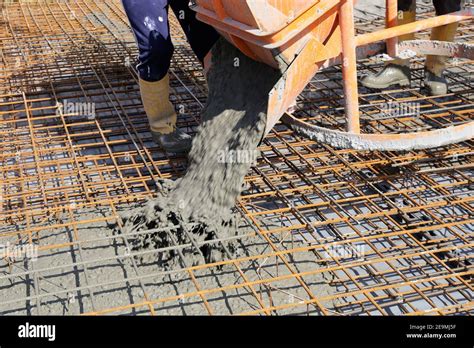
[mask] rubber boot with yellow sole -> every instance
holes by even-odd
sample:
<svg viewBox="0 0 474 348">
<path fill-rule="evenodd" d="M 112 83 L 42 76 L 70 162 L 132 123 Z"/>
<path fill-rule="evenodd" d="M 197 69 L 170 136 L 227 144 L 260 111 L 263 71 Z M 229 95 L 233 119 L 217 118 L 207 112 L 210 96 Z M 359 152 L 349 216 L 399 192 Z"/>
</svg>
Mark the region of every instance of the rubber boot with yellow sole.
<svg viewBox="0 0 474 348">
<path fill-rule="evenodd" d="M 429 55 L 426 60 L 425 67 L 425 85 L 430 96 L 446 95 L 448 91 L 448 84 L 444 74 L 449 57 Z M 438 27 L 432 29 L 431 40 L 436 41 L 444 41 L 451 42 L 453 41 L 458 27 L 458 23 L 454 23 Z"/>
<path fill-rule="evenodd" d="M 370 74 L 361 79 L 361 84 L 366 87 L 376 89 L 384 89 L 396 85 L 405 86 L 409 86 L 411 81 L 410 60 L 408 59 L 396 59 L 391 61 L 379 72 L 375 74 Z M 416 20 L 416 10 L 413 6 L 413 10 L 401 12 L 398 19 L 398 24 L 401 25 L 411 23 Z M 414 40 L 415 36 L 412 32 L 411 34 L 399 36 L 399 42 L 410 40 Z"/>
<path fill-rule="evenodd" d="M 177 115 L 174 108 L 169 99 L 169 77 L 167 74 L 162 80 L 154 82 L 150 82 L 140 79 L 139 82 L 141 95 L 144 108 L 149 121 L 152 136 L 154 141 L 163 148 L 166 152 L 183 153 L 187 152 L 191 149 L 192 138 L 187 134 L 176 128 Z"/>
</svg>

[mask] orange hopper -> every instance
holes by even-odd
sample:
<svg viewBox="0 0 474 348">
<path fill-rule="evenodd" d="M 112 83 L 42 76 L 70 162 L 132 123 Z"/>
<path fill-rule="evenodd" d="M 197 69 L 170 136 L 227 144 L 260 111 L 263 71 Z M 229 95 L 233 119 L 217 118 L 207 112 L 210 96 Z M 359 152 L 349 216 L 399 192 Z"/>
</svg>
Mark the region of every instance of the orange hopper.
<svg viewBox="0 0 474 348">
<path fill-rule="evenodd" d="M 213 26 L 230 42 L 249 57 L 280 69 L 284 75 L 269 94 L 268 115 L 266 130 L 267 134 L 282 116 L 298 130 L 302 133 L 316 140 L 329 143 L 333 142 L 340 147 L 381 150 L 403 150 L 411 148 L 427 148 L 465 140 L 474 136 L 474 121 L 448 128 L 418 133 L 396 134 L 361 134 L 359 115 L 357 75 L 357 64 L 356 59 L 376 54 L 385 50 L 394 57 L 402 53 L 403 49 L 420 54 L 430 54 L 449 55 L 454 57 L 474 59 L 474 49 L 472 45 L 447 43 L 435 44 L 429 41 L 419 40 L 398 44 L 397 36 L 405 33 L 414 32 L 473 18 L 474 10 L 470 9 L 409 24 L 397 26 L 397 0 L 387 0 L 387 28 L 356 37 L 354 28 L 353 9 L 355 0 L 196 0 L 194 8 L 200 20 Z M 320 68 L 342 62 L 347 126 L 346 132 L 317 127 L 296 119 L 291 115 L 285 114 L 288 108 L 303 90 Z"/>
</svg>

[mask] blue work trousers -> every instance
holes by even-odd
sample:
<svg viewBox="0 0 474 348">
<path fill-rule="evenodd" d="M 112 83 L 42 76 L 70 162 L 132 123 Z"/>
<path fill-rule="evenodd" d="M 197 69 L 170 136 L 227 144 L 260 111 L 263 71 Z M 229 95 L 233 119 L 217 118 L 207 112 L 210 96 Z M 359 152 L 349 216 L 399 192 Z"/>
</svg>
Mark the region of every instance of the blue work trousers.
<svg viewBox="0 0 474 348">
<path fill-rule="evenodd" d="M 168 72 L 174 49 L 171 38 L 168 17 L 169 6 L 173 10 L 190 44 L 198 59 L 203 62 L 204 58 L 218 39 L 219 37 L 218 33 L 210 26 L 197 20 L 195 12 L 189 8 L 189 0 L 122 0 L 125 11 L 129 20 L 137 42 L 139 50 L 139 63 L 137 67 L 138 73 L 141 79 L 150 82 L 160 81 Z"/>
</svg>

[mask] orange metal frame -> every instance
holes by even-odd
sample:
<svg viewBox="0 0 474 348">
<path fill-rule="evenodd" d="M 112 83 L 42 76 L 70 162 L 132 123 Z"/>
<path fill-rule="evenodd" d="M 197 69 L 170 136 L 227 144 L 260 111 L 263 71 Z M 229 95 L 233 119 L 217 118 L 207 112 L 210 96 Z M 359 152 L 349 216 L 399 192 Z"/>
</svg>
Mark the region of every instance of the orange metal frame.
<svg viewBox="0 0 474 348">
<path fill-rule="evenodd" d="M 287 18 L 285 25 L 276 31 L 265 30 L 269 8 L 279 4 L 270 0 L 259 2 L 249 1 L 245 2 L 254 18 L 245 20 L 251 24 L 244 24 L 233 18 L 233 14 L 225 11 L 231 5 L 225 0 L 212 0 L 211 5 L 205 0 L 197 0 L 196 10 L 200 19 L 214 26 L 230 41 L 249 56 L 284 70 L 284 75 L 269 95 L 267 134 L 283 115 L 284 121 L 314 140 L 330 143 L 335 146 L 367 150 L 398 150 L 430 148 L 466 140 L 474 137 L 474 121 L 465 124 L 424 132 L 396 134 L 373 134 L 361 133 L 357 73 L 357 59 L 375 54 L 373 47 L 376 42 L 385 41 L 388 54 L 392 57 L 397 57 L 402 46 L 418 54 L 446 55 L 447 51 L 452 57 L 474 59 L 474 50 L 472 45 L 450 43 L 450 48 L 446 49 L 447 43 L 424 41 L 417 40 L 415 45 L 409 46 L 411 42 L 398 43 L 398 36 L 474 18 L 474 9 L 468 9 L 399 26 L 397 22 L 398 9 L 396 0 L 386 0 L 386 29 L 356 36 L 354 26 L 354 0 L 327 0 L 313 1 L 313 6 L 295 18 L 281 8 L 281 14 Z M 296 118 L 285 112 L 302 91 L 319 69 L 332 65 L 338 62 L 342 63 L 344 86 L 346 123 L 346 132 L 317 127 Z M 285 61 L 289 66 L 282 66 L 281 60 Z M 300 3 L 294 1 L 295 8 Z M 279 54 L 279 62 L 274 58 Z"/>
<path fill-rule="evenodd" d="M 463 11 L 449 15 L 436 17 L 431 19 L 408 24 L 401 26 L 396 25 L 397 7 L 397 0 L 387 0 L 387 28 L 388 29 L 358 37 L 355 36 L 353 14 L 353 1 L 349 0 L 343 0 L 340 9 L 340 25 L 343 44 L 342 49 L 343 62 L 348 62 L 343 64 L 344 87 L 346 100 L 347 127 L 349 133 L 360 133 L 358 92 L 357 73 L 357 67 L 355 51 L 355 47 L 360 45 L 369 44 L 381 40 L 386 40 L 387 47 L 387 51 L 393 55 L 397 55 L 397 40 L 393 39 L 401 34 L 418 32 L 418 31 L 460 21 L 466 16 L 468 18 L 472 17 L 472 11 Z M 404 134 L 394 134 L 393 136 L 387 135 L 385 139 L 389 140 L 408 139 Z M 427 137 L 432 132 L 427 132 L 424 134 L 419 134 L 419 136 Z M 474 131 L 471 135 L 474 136 Z"/>
</svg>

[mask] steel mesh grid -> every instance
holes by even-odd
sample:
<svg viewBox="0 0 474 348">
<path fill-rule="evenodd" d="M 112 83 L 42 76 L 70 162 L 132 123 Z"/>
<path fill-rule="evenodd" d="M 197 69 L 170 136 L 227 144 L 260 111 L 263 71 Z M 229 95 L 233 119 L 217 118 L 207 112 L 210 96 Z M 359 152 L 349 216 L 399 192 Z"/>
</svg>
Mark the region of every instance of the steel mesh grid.
<svg viewBox="0 0 474 348">
<path fill-rule="evenodd" d="M 2 4 L 0 102 L 2 151 L 0 158 L 2 212 L 0 230 L 2 244 L 39 244 L 38 261 L 2 259 L 0 282 L 2 314 L 58 314 L 291 314 L 376 315 L 433 313 L 437 314 L 468 313 L 472 311 L 471 257 L 472 253 L 472 141 L 428 151 L 390 153 L 337 150 L 299 137 L 280 123 L 261 146 L 262 156 L 246 179 L 247 189 L 237 205 L 249 224 L 239 239 L 244 243 L 261 245 L 260 253 L 231 257 L 217 264 L 191 266 L 182 257 L 179 269 L 160 271 L 153 264 L 139 265 L 125 238 L 106 227 L 116 221 L 119 211 L 152 195 L 160 178 L 178 178 L 185 170 L 186 160 L 169 156 L 151 142 L 132 65 L 136 51 L 119 1 L 103 2 L 85 1 L 24 3 Z M 367 129 L 378 132 L 433 127 L 431 120 L 439 125 L 462 122 L 472 118 L 472 64 L 464 63 L 448 70 L 454 96 L 449 101 L 424 98 L 417 88 L 360 95 Z M 174 21 L 176 51 L 171 71 L 174 103 L 186 110 L 187 118 L 180 118 L 180 126 L 193 133 L 206 95 L 205 79 Z M 297 115 L 310 117 L 326 126 L 341 127 L 342 88 L 337 67 L 319 73 L 298 100 Z M 372 120 L 379 104 L 388 100 L 416 100 L 422 104 L 423 119 Z M 64 111 L 64 100 L 94 103 L 98 117 L 90 118 Z M 332 293 L 317 293 L 315 284 L 323 280 L 331 284 Z M 367 31 L 383 25 L 377 18 L 373 22 L 357 21 Z M 464 25 L 460 39 L 470 41 L 471 25 Z M 376 65 L 364 60 L 360 65 L 361 73 L 375 69 Z M 352 251 L 356 247 L 364 254 L 335 255 L 334 250 Z M 195 247 L 191 239 L 189 245 L 174 246 L 175 251 Z M 421 64 L 415 73 L 421 81 Z"/>
</svg>

